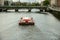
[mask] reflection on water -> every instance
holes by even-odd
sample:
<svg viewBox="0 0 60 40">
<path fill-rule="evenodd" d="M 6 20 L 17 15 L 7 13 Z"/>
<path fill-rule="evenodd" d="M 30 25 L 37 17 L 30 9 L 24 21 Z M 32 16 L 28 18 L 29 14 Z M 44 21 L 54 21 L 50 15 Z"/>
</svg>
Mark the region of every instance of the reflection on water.
<svg viewBox="0 0 60 40">
<path fill-rule="evenodd" d="M 53 14 L 60 22 L 60 13 L 56 14 L 57 13 Z"/>
<path fill-rule="evenodd" d="M 1 35 L 0 38 L 1 40 L 59 40 L 60 37 L 60 21 L 57 20 L 53 15 L 47 12 L 47 14 L 45 13 L 45 14 L 42 14 L 42 13 L 40 14 L 40 13 L 33 13 L 33 12 L 23 12 L 21 13 L 21 12 L 2 12 L 0 13 L 0 34 Z M 28 16 L 28 17 L 33 17 L 35 24 L 34 26 L 28 25 L 28 26 L 26 25 L 26 26 L 20 26 L 18 24 L 21 17 Z M 48 15 L 47 15 L 48 14 Z"/>
<path fill-rule="evenodd" d="M 28 9 L 19 9 L 18 12 L 28 12 Z M 32 9 L 31 12 L 39 12 L 41 10 L 37 9 Z M 7 10 L 7 12 L 14 12 L 16 10 L 12 9 L 14 10 Z"/>
</svg>

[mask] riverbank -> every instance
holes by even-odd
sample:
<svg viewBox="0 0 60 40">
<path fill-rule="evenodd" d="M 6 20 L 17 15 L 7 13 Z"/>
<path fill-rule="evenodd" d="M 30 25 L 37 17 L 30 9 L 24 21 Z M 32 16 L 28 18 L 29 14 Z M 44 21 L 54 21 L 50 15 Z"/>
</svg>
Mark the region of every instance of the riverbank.
<svg viewBox="0 0 60 40">
<path fill-rule="evenodd" d="M 56 18 L 60 20 L 60 6 L 59 8 L 57 7 L 49 7 L 49 12 L 53 14 Z"/>
<path fill-rule="evenodd" d="M 60 7 L 49 7 L 49 9 L 53 11 L 60 12 Z"/>
</svg>

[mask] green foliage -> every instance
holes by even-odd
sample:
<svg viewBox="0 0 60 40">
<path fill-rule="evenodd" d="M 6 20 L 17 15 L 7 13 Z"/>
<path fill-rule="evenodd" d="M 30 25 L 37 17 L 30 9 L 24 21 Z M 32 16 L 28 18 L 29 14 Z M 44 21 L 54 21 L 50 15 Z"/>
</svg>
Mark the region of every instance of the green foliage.
<svg viewBox="0 0 60 40">
<path fill-rule="evenodd" d="M 45 0 L 44 2 L 43 0 L 43 5 L 46 6 L 48 6 L 50 4 L 49 0 Z"/>
<path fill-rule="evenodd" d="M 40 4 L 38 3 L 33 3 L 30 5 L 35 6 L 40 6 Z"/>
<path fill-rule="evenodd" d="M 31 3 L 23 2 L 25 3 L 17 2 L 15 3 L 10 4 L 13 6 L 40 6 L 40 4 L 38 3 Z"/>
</svg>

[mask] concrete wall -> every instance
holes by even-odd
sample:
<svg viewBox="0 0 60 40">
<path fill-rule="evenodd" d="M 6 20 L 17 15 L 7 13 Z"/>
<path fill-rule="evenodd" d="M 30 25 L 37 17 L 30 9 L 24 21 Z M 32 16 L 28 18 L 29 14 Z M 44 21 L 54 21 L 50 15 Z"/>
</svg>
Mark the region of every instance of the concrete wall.
<svg viewBox="0 0 60 40">
<path fill-rule="evenodd" d="M 4 1 L 9 1 L 9 5 L 11 5 L 12 1 L 13 0 L 0 0 L 0 6 L 4 6 Z"/>
<path fill-rule="evenodd" d="M 57 0 L 57 6 L 60 7 L 60 0 Z"/>
<path fill-rule="evenodd" d="M 50 4 L 51 6 L 55 6 L 60 7 L 60 0 L 50 0 Z"/>
<path fill-rule="evenodd" d="M 50 0 L 50 5 L 52 6 L 56 5 L 56 0 Z"/>
<path fill-rule="evenodd" d="M 4 0 L 0 0 L 0 6 L 3 6 L 4 4 Z"/>
</svg>

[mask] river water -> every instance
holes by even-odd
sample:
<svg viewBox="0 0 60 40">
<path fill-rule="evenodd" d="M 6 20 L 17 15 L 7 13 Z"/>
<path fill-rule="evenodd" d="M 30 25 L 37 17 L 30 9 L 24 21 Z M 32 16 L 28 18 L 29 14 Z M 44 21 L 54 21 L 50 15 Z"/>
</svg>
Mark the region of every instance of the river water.
<svg viewBox="0 0 60 40">
<path fill-rule="evenodd" d="M 42 13 L 28 12 L 0 12 L 0 40 L 60 40 L 60 21 L 57 19 L 51 14 L 47 12 L 46 13 Z M 29 25 L 23 26 L 20 25 L 20 27 L 18 24 L 21 17 L 25 17 L 25 16 L 29 17 L 33 17 L 35 24 L 34 26 Z"/>
</svg>

